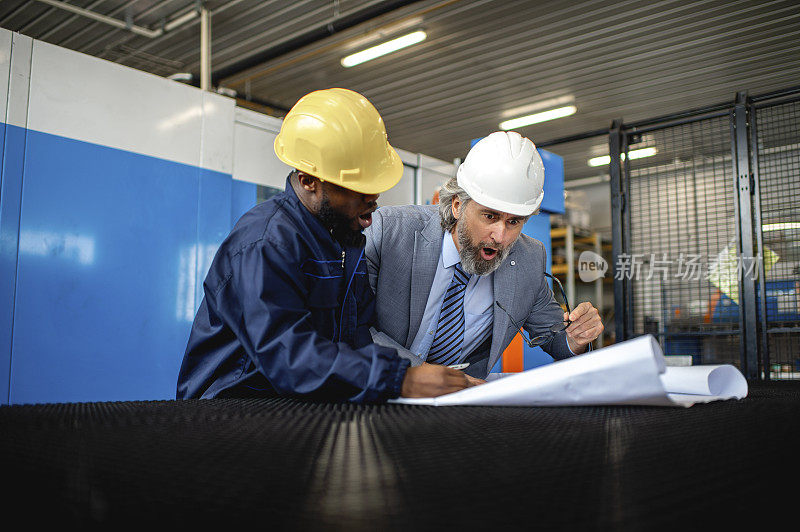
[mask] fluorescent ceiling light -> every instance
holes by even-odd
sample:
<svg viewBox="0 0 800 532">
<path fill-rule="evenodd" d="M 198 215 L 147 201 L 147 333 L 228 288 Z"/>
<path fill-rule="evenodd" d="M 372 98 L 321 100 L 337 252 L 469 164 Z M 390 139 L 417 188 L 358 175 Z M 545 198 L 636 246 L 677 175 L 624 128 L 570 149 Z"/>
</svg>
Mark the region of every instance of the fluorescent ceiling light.
<svg viewBox="0 0 800 532">
<path fill-rule="evenodd" d="M 654 146 L 649 148 L 645 148 L 629 151 L 628 154 L 631 160 L 640 158 L 653 156 L 657 153 L 657 149 Z M 606 156 L 595 157 L 588 160 L 588 165 L 592 167 L 602 166 L 610 164 L 610 155 L 604 155 Z M 625 160 L 625 154 L 621 153 L 621 160 Z"/>
<path fill-rule="evenodd" d="M 629 151 L 628 154 L 631 160 L 641 158 L 648 157 L 656 155 L 657 151 L 656 147 L 648 147 L 650 148 L 645 148 Z M 625 154 L 621 154 L 623 159 Z"/>
<path fill-rule="evenodd" d="M 563 96 L 550 98 L 541 100 L 534 103 L 520 106 L 502 111 L 501 116 L 503 119 L 518 116 L 531 114 L 548 109 L 552 109 L 574 104 L 576 98 L 572 95 L 565 95 Z"/>
<path fill-rule="evenodd" d="M 775 231 L 795 229 L 800 229 L 800 223 L 796 222 L 783 222 L 785 223 L 780 223 L 766 224 L 762 225 L 762 231 L 766 232 L 769 231 Z"/>
<path fill-rule="evenodd" d="M 588 166 L 593 167 L 602 166 L 610 164 L 610 155 L 601 156 L 592 158 L 588 160 Z M 621 155 L 624 156 L 624 154 Z"/>
<path fill-rule="evenodd" d="M 419 30 L 347 56 L 341 59 L 341 64 L 345 67 L 351 67 L 376 58 L 393 52 L 420 42 L 426 39 L 426 32 Z"/>
<path fill-rule="evenodd" d="M 515 129 L 529 125 L 564 117 L 569 116 L 575 113 L 578 109 L 573 105 L 558 108 L 534 114 L 524 116 L 504 121 L 499 124 L 499 127 L 504 130 L 510 130 Z"/>
</svg>

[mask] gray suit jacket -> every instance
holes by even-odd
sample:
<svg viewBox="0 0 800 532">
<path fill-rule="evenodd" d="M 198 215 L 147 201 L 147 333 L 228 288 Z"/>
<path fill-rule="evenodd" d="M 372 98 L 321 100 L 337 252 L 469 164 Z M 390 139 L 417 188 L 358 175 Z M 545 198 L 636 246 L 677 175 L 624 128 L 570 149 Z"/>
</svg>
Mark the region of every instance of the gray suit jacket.
<svg viewBox="0 0 800 532">
<path fill-rule="evenodd" d="M 370 283 L 376 294 L 376 311 L 378 328 L 392 340 L 406 349 L 410 348 L 419 329 L 440 256 L 443 237 L 437 206 L 384 206 L 374 213 L 372 225 L 365 232 L 367 238 L 366 253 Z M 543 273 L 545 269 L 546 252 L 542 242 L 521 234 L 507 257 L 494 274 L 494 297 L 532 337 L 547 331 L 551 325 L 563 320 L 563 311 L 556 301 Z M 495 305 L 492 341 L 487 365 L 477 375 L 470 371 L 473 376 L 484 377 L 496 362 L 517 332 L 507 315 Z M 557 360 L 573 356 L 566 343 L 566 333 L 561 333 L 541 347 Z"/>
</svg>

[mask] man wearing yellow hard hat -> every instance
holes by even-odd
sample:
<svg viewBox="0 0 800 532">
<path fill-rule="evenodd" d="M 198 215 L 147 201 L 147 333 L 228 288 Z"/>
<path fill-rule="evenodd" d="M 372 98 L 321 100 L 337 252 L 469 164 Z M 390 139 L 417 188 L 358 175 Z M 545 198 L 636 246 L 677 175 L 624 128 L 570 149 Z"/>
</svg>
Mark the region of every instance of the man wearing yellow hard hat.
<svg viewBox="0 0 800 532">
<path fill-rule="evenodd" d="M 365 97 L 348 89 L 336 88 L 312 92 L 299 100 L 286 116 L 273 147 L 278 158 L 295 169 L 287 179 L 285 191 L 245 213 L 218 250 L 204 283 L 204 297 L 195 318 L 178 379 L 177 398 L 252 397 L 282 395 L 334 401 L 377 402 L 400 396 L 413 397 L 442 395 L 471 385 L 463 372 L 440 366 L 409 368 L 409 361 L 399 357 L 395 349 L 374 344 L 368 330 L 374 323 L 374 299 L 368 280 L 362 230 L 370 225 L 378 196 L 401 180 L 402 160 L 388 142 L 382 117 Z"/>
</svg>

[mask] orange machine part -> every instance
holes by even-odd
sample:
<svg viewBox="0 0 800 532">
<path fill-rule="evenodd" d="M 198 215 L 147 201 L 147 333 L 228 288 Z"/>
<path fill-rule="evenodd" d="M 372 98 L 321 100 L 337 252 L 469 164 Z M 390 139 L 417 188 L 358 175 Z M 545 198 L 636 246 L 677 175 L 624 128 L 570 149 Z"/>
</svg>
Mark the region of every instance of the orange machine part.
<svg viewBox="0 0 800 532">
<path fill-rule="evenodd" d="M 714 312 L 717 305 L 720 299 L 722 294 L 719 290 L 715 290 L 711 295 L 708 304 L 708 308 L 707 312 L 704 316 L 704 323 L 711 323 Z"/>
<path fill-rule="evenodd" d="M 517 334 L 502 354 L 501 364 L 502 372 L 506 373 L 513 372 L 522 372 L 524 369 L 523 340 L 521 334 L 517 332 Z"/>
</svg>

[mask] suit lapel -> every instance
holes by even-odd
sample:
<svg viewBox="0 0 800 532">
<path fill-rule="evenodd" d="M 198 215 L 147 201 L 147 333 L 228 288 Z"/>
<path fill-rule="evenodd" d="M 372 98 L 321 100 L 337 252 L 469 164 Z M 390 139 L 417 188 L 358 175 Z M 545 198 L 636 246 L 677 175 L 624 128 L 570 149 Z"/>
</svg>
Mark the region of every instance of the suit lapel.
<svg viewBox="0 0 800 532">
<path fill-rule="evenodd" d="M 513 249 L 495 272 L 493 280 L 494 292 L 494 298 L 509 312 L 513 312 L 514 288 L 517 283 L 517 265 L 512 265 L 514 261 L 514 251 Z M 506 313 L 494 304 L 493 334 L 488 370 L 489 372 L 502 354 L 506 336 L 509 332 L 509 326 L 513 327 Z"/>
<path fill-rule="evenodd" d="M 409 315 L 409 332 L 405 344 L 408 349 L 413 342 L 419 329 L 436 271 L 441 252 L 443 233 L 440 225 L 438 211 L 436 211 L 423 229 L 415 232 L 414 249 L 412 264 L 412 276 Z"/>
</svg>

